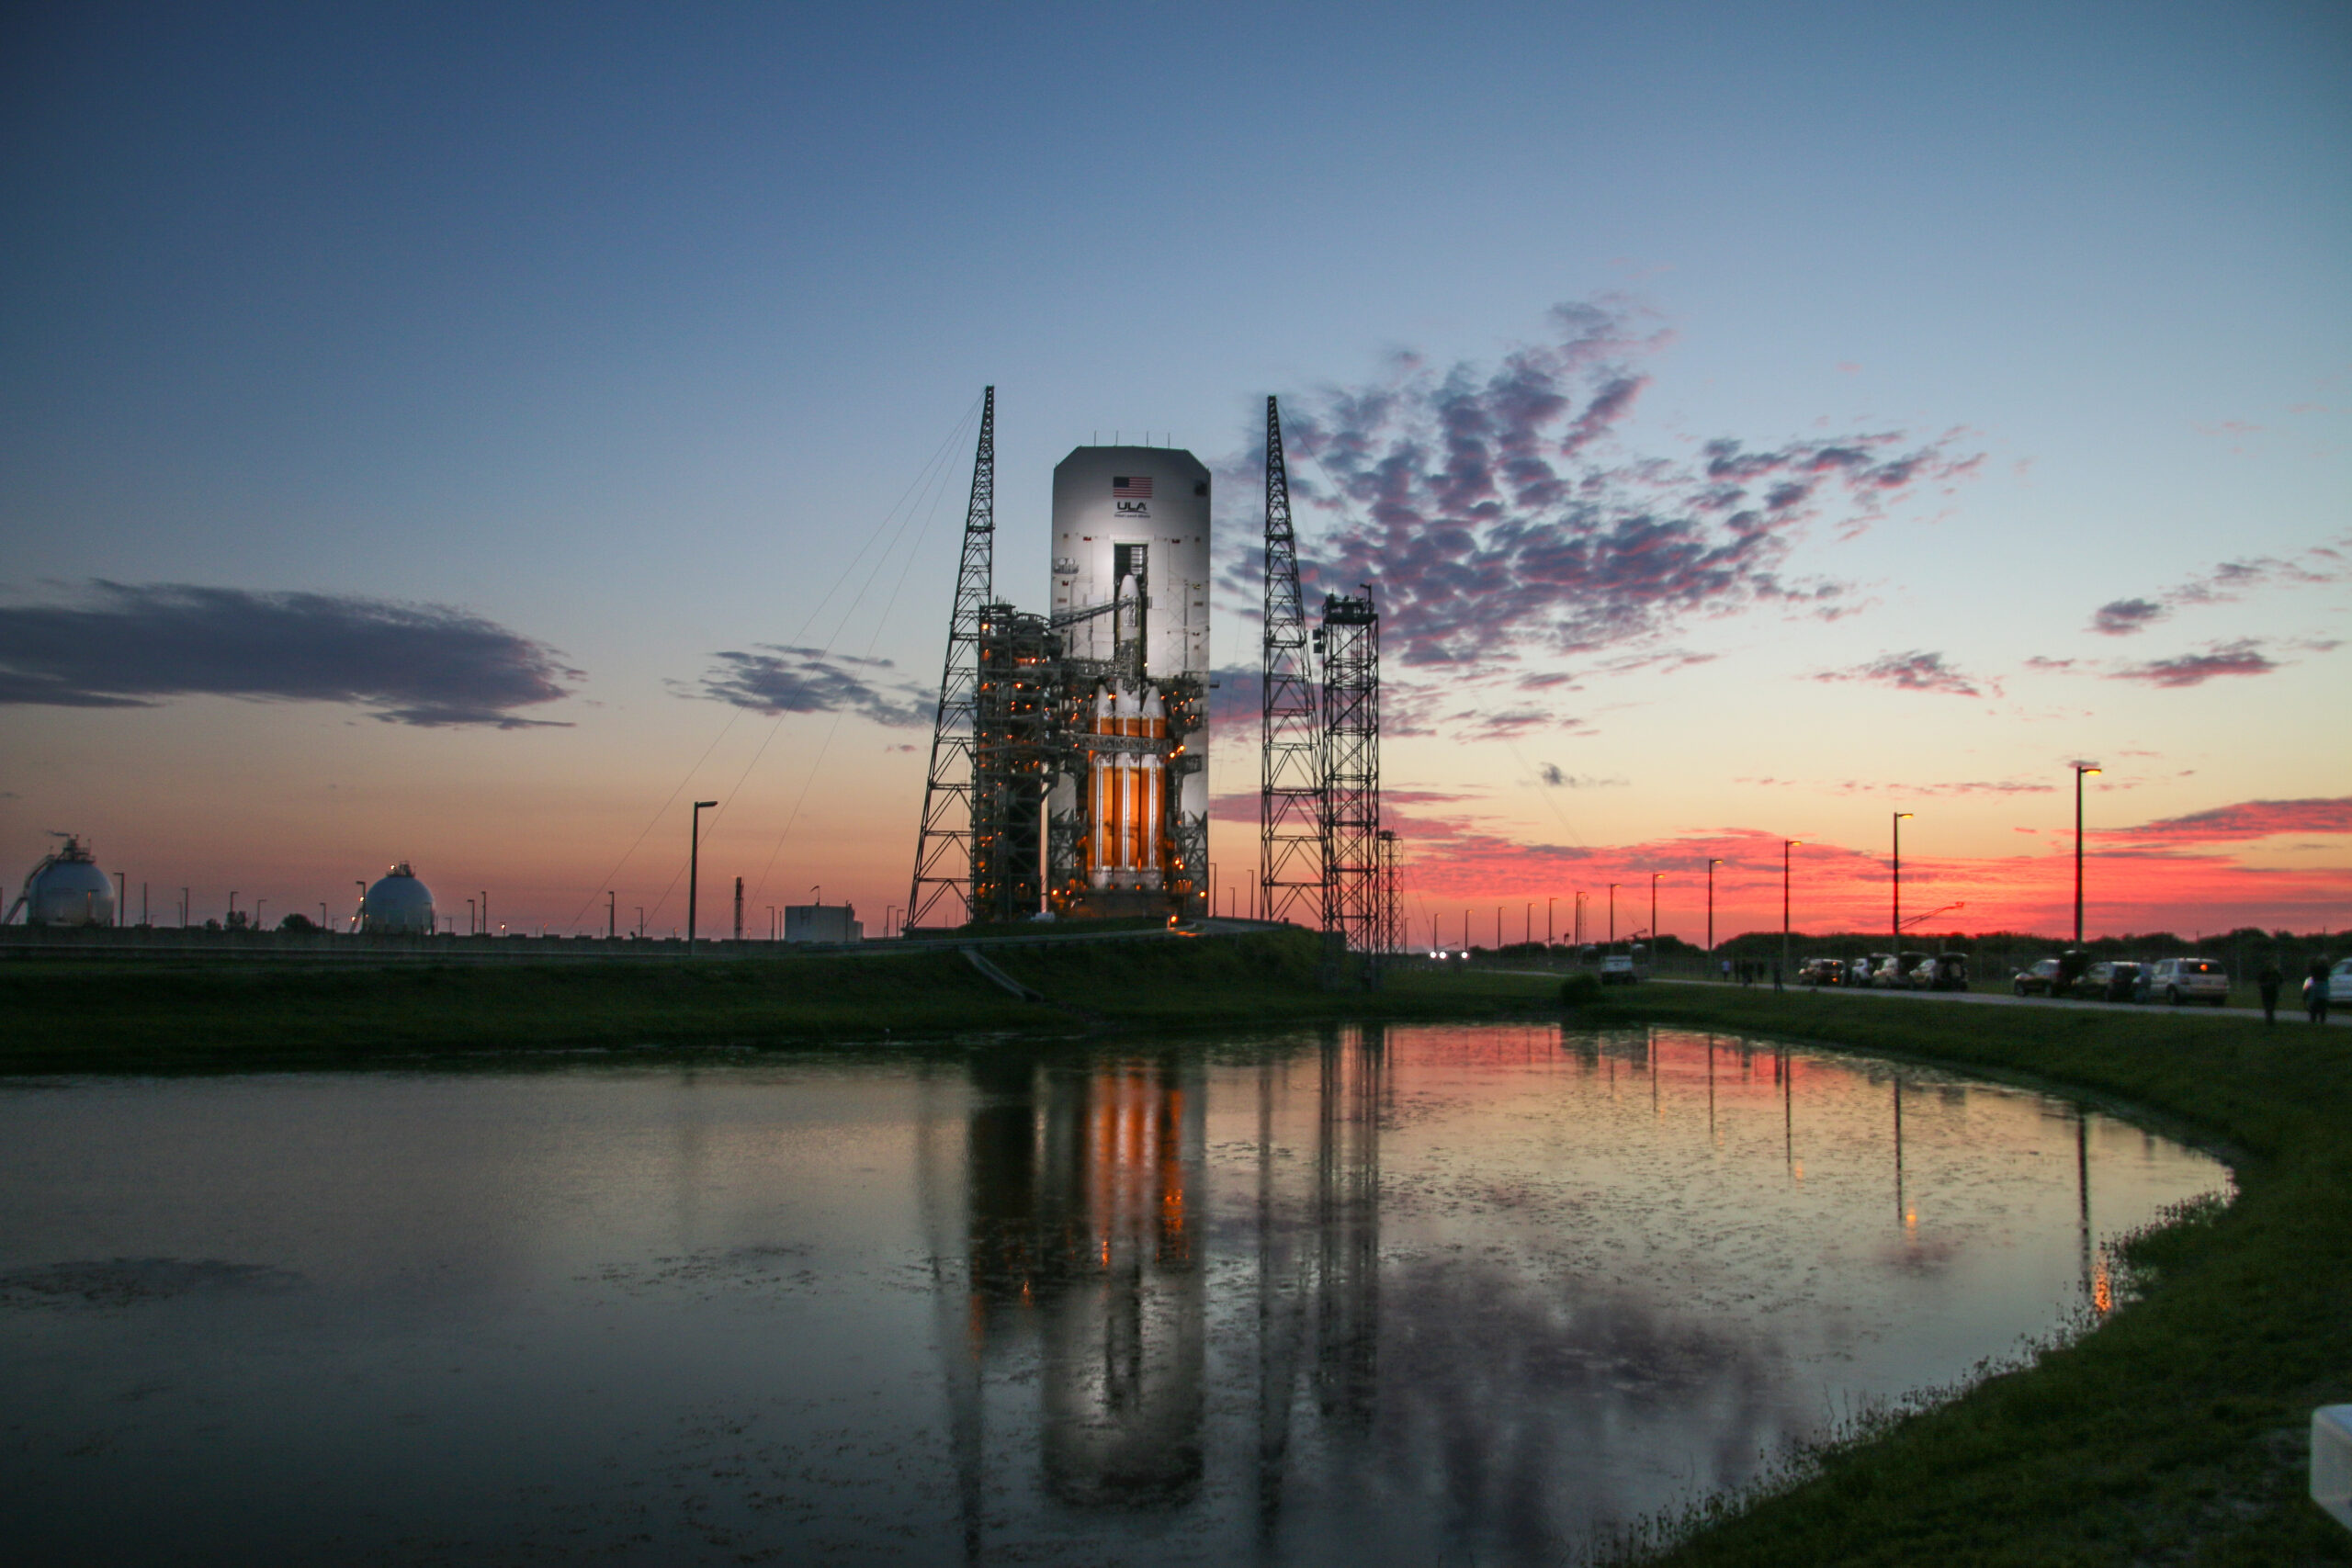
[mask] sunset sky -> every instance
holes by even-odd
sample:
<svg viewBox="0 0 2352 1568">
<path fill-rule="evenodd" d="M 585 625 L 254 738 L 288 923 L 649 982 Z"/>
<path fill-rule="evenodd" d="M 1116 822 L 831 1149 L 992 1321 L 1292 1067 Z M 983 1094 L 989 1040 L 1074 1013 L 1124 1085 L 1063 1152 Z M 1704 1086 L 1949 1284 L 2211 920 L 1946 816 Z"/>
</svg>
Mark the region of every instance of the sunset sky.
<svg viewBox="0 0 2352 1568">
<path fill-rule="evenodd" d="M 1485 942 L 1618 882 L 1621 931 L 1645 924 L 1656 871 L 1663 930 L 1701 940 L 1705 862 L 1718 856 L 1716 933 L 1778 927 L 1784 838 L 1799 929 L 1883 928 L 1891 813 L 1904 822 L 1905 907 L 1941 929 L 2063 931 L 2072 917 L 2073 761 L 2101 763 L 2086 794 L 2094 932 L 2352 927 L 2352 14 L 2340 5 L 2065 5 L 1874 6 L 72 6 L 0 22 L 0 860 L 12 894 L 57 829 L 82 833 L 154 912 L 348 913 L 356 882 L 407 858 L 458 919 L 479 890 L 509 929 L 586 929 L 683 927 L 688 801 L 706 798 L 703 929 L 720 929 L 735 875 L 761 935 L 772 904 L 850 898 L 873 928 L 906 896 L 980 388 L 998 387 L 998 590 L 1042 608 L 1051 468 L 1074 446 L 1119 438 L 1188 446 L 1216 473 L 1219 696 L 1212 853 L 1222 890 L 1255 863 L 1259 418 L 1283 398 L 1312 592 L 1373 586 L 1386 616 L 1386 812 L 1405 840 L 1408 914 Z"/>
</svg>

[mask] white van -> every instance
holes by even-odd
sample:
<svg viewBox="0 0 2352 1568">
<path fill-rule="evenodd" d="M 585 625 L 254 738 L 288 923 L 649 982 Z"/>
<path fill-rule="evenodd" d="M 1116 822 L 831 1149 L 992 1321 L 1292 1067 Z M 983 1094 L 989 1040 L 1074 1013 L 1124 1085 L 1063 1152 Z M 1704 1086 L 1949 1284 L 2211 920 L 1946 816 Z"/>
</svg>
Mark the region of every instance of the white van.
<svg viewBox="0 0 2352 1568">
<path fill-rule="evenodd" d="M 2219 961 L 2202 958 L 2168 958 L 2153 964 L 2147 984 L 2150 996 L 2177 1007 L 2185 1001 L 2203 1001 L 2217 1008 L 2225 1004 L 2229 988 L 2228 976 Z"/>
</svg>

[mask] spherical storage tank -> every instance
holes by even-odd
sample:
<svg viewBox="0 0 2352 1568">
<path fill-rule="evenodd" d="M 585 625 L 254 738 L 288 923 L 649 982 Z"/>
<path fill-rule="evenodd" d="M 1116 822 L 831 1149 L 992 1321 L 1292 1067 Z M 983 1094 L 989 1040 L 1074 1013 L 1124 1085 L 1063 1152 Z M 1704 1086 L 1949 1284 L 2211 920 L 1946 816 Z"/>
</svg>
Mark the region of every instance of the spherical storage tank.
<svg viewBox="0 0 2352 1568">
<path fill-rule="evenodd" d="M 430 934 L 436 929 L 434 901 L 429 888 L 415 877 L 408 863 L 401 862 L 366 891 L 362 906 L 363 930 L 371 934 Z"/>
<path fill-rule="evenodd" d="M 95 857 L 75 837 L 68 837 L 64 847 L 35 866 L 23 889 L 24 916 L 28 924 L 110 926 L 115 923 L 116 901 L 113 881 L 96 863 Z"/>
</svg>

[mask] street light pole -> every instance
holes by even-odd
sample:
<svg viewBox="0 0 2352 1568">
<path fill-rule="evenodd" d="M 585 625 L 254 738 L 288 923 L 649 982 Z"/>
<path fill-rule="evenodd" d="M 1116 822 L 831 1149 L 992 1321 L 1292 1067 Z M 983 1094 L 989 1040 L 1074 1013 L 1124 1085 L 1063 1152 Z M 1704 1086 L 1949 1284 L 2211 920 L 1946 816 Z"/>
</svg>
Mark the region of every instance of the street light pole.
<svg viewBox="0 0 2352 1568">
<path fill-rule="evenodd" d="M 699 813 L 704 809 L 717 807 L 717 801 L 697 801 L 693 804 L 690 845 L 689 896 L 686 938 L 690 954 L 695 939 L 698 897 Z"/>
<path fill-rule="evenodd" d="M 1652 951 L 1653 963 L 1656 961 L 1658 941 L 1658 931 L 1657 914 L 1657 886 L 1662 874 L 1654 871 L 1651 874 L 1649 939 Z"/>
<path fill-rule="evenodd" d="M 608 889 L 608 941 L 616 938 L 616 891 Z"/>
<path fill-rule="evenodd" d="M 1613 951 L 1614 940 L 1614 893 L 1620 884 L 1611 882 L 1608 886 L 1608 932 L 1610 948 Z"/>
<path fill-rule="evenodd" d="M 2096 775 L 2103 771 L 2098 766 L 2078 761 L 2072 764 L 2075 778 L 2075 829 L 2074 941 L 2078 949 L 2083 942 L 2084 807 L 2083 802 L 2083 780 L 2086 775 Z"/>
<path fill-rule="evenodd" d="M 1547 900 L 1547 937 L 1546 945 L 1547 951 L 1555 944 L 1555 934 L 1554 908 L 1556 903 L 1556 896 L 1548 896 Z"/>
<path fill-rule="evenodd" d="M 1900 882 L 1900 821 L 1915 815 L 1909 812 L 1894 812 L 1892 823 L 1893 839 L 1891 950 L 1899 957 L 1901 951 Z"/>
<path fill-rule="evenodd" d="M 1790 967 L 1791 916 L 1790 879 L 1791 874 L 1791 850 L 1801 845 L 1802 840 L 1784 840 L 1783 854 L 1784 863 L 1783 888 L 1783 941 L 1781 965 L 1781 975 L 1785 980 Z"/>
<path fill-rule="evenodd" d="M 1707 863 L 1707 951 L 1711 972 L 1713 968 L 1713 868 L 1722 863 L 1721 858 L 1710 858 Z"/>
</svg>

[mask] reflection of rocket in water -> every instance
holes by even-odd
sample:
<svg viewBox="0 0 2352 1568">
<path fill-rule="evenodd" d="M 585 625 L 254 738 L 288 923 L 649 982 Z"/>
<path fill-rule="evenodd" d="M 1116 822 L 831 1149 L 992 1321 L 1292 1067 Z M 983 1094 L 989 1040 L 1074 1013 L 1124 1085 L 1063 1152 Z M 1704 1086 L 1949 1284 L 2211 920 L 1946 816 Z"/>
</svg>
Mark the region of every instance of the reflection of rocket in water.
<svg viewBox="0 0 2352 1568">
<path fill-rule="evenodd" d="M 967 1290 L 958 1304 L 943 1277 L 943 1349 L 967 1560 L 983 1557 L 989 1405 L 1028 1425 L 1002 1403 L 1035 1361 L 1038 1454 L 1045 1489 L 1065 1505 L 1131 1506 L 1182 1504 L 1199 1494 L 1204 1472 L 1206 1283 L 1198 1210 L 1204 1194 L 1205 1069 L 1198 1052 L 1096 1060 L 1080 1071 L 1048 1066 L 1036 1053 L 1011 1049 L 975 1059 L 964 1134 Z M 1379 1342 L 1379 1122 L 1385 1083 L 1380 1030 L 1326 1033 L 1315 1082 L 1312 1166 L 1279 1164 L 1271 1139 L 1276 1064 L 1262 1066 L 1259 1162 L 1259 1454 L 1261 1524 L 1269 1529 L 1280 1514 L 1292 1427 L 1302 1416 L 1333 1435 L 1363 1438 L 1374 1427 Z M 941 1221 L 947 1183 L 939 1182 L 927 1200 Z"/>
<path fill-rule="evenodd" d="M 1180 1501 L 1196 1490 L 1201 1477 L 1204 1286 L 1194 1241 L 1203 1143 L 1200 1071 L 1154 1058 L 1107 1064 L 1081 1075 L 1043 1071 L 1025 1054 L 974 1073 L 978 1090 L 967 1132 L 970 1355 L 978 1362 L 1022 1339 L 1034 1343 L 1042 1363 L 1042 1462 L 1048 1488 L 1065 1502 L 1133 1505 Z"/>
</svg>

